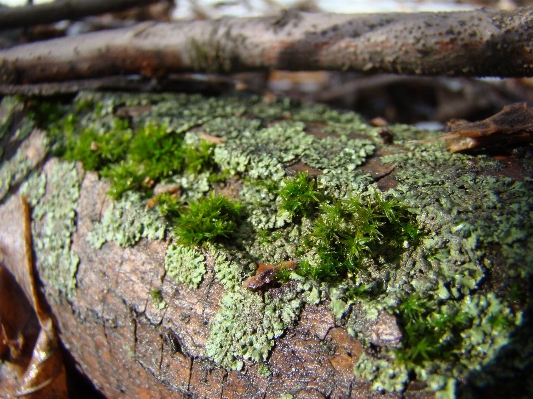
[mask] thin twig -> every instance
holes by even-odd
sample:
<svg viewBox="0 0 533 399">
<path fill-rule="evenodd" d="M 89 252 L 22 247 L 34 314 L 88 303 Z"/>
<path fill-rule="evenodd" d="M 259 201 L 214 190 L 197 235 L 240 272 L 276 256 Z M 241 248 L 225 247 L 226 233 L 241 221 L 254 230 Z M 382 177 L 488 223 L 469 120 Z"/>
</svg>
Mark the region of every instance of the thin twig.
<svg viewBox="0 0 533 399">
<path fill-rule="evenodd" d="M 0 8 L 0 30 L 21 27 L 27 27 L 33 25 L 51 23 L 67 19 L 78 19 L 86 16 L 121 11 L 137 6 L 143 6 L 160 0 L 58 0 L 54 2 L 36 5 L 30 5 L 7 8 Z"/>
</svg>

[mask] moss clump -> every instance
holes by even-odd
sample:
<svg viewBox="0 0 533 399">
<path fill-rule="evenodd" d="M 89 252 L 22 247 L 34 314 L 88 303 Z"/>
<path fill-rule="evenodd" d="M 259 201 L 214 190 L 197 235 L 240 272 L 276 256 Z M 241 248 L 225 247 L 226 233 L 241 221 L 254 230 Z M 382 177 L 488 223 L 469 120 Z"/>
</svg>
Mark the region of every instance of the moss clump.
<svg viewBox="0 0 533 399">
<path fill-rule="evenodd" d="M 365 354 L 360 358 L 355 368 L 356 375 L 372 381 L 374 389 L 380 389 L 402 391 L 409 380 L 409 373 L 414 373 L 418 379 L 426 381 L 431 391 L 449 391 L 454 389 L 456 379 L 465 378 L 471 371 L 479 371 L 488 360 L 511 341 L 511 328 L 520 324 L 520 317 L 512 313 L 507 304 L 492 293 L 487 295 L 475 294 L 460 300 L 440 301 L 430 298 L 423 299 L 419 296 L 412 296 L 400 305 L 398 312 L 406 336 L 399 348 L 395 349 L 392 357 L 383 356 L 379 359 Z M 465 353 L 470 355 L 465 363 Z"/>
<path fill-rule="evenodd" d="M 113 122 L 112 129 L 104 132 L 98 131 L 93 127 L 88 127 L 82 130 L 80 133 L 75 135 L 72 131 L 66 136 L 67 138 L 65 158 L 71 160 L 79 161 L 83 163 L 85 169 L 97 171 L 102 170 L 106 165 L 123 160 L 127 152 L 128 146 L 133 134 L 126 121 L 121 120 L 117 118 Z"/>
<path fill-rule="evenodd" d="M 281 199 L 280 209 L 289 213 L 293 217 L 300 217 L 311 214 L 315 210 L 320 198 L 320 193 L 315 188 L 317 183 L 313 180 L 308 178 L 305 173 L 300 172 L 296 178 L 284 180 L 279 191 L 279 195 Z"/>
<path fill-rule="evenodd" d="M 409 363 L 421 364 L 424 360 L 428 361 L 438 359 L 450 359 L 461 344 L 461 333 L 469 327 L 472 321 L 467 314 L 460 312 L 460 308 L 451 301 L 448 301 L 441 307 L 436 299 L 422 298 L 415 293 L 398 307 L 399 320 L 405 332 L 405 337 L 402 343 L 402 348 L 397 353 L 397 359 Z"/>
<path fill-rule="evenodd" d="M 175 219 L 175 227 L 174 232 L 177 238 L 178 242 L 184 245 L 197 245 L 206 242 L 228 237 L 236 228 L 243 215 L 243 207 L 239 203 L 231 201 L 225 197 L 220 195 L 211 195 L 189 203 L 187 208 L 182 211 L 179 217 Z"/>
<path fill-rule="evenodd" d="M 403 250 L 416 243 L 421 234 L 405 206 L 393 198 L 385 199 L 380 192 L 371 190 L 366 195 L 339 200 L 331 199 L 330 203 L 326 202 L 320 204 L 317 216 L 312 222 L 312 227 L 304 239 L 304 247 L 307 252 L 313 254 L 312 258 L 304 259 L 298 270 L 305 276 L 321 280 L 330 280 L 346 276 L 346 272 L 355 273 L 364 266 L 363 261 L 371 257 L 382 257 L 385 261 L 392 262 L 398 257 Z"/>
<path fill-rule="evenodd" d="M 166 125 L 156 125 L 150 121 L 137 131 L 129 143 L 126 158 L 120 162 L 108 164 L 102 171 L 102 176 L 109 178 L 112 182 L 110 193 L 113 197 L 118 198 L 126 191 L 148 189 L 161 180 L 182 172 L 187 171 L 198 173 L 204 168 L 214 166 L 210 160 L 213 144 L 202 142 L 196 147 L 184 145 L 184 137 L 171 129 Z"/>
<path fill-rule="evenodd" d="M 165 309 L 167 306 L 166 300 L 165 302 L 163 296 L 161 289 L 154 289 L 150 291 L 150 297 L 155 307 L 160 310 Z"/>
<path fill-rule="evenodd" d="M 188 284 L 190 288 L 198 288 L 199 285 L 206 271 L 204 257 L 201 253 L 192 248 L 185 247 L 175 243 L 172 243 L 168 248 L 165 257 L 165 268 L 169 277 L 173 278 L 177 282 L 181 284 Z"/>
</svg>

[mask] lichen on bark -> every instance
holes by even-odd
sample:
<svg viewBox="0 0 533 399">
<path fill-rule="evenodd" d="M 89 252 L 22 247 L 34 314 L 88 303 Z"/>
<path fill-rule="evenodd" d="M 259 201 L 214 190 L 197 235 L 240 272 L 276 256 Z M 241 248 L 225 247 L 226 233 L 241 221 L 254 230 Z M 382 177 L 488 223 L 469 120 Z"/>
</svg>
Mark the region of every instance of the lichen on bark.
<svg viewBox="0 0 533 399">
<path fill-rule="evenodd" d="M 365 124 L 358 115 L 317 105 L 300 105 L 284 98 L 269 104 L 258 98 L 204 99 L 200 96 L 81 93 L 67 112 L 77 118 L 73 133 L 75 137 L 89 127 L 108 135 L 118 117 L 128 121 L 131 128 L 157 122 L 197 149 L 203 133 L 221 139 L 212 152 L 207 151 L 210 165 L 199 172 L 177 172 L 155 181 L 144 178 L 139 190 L 126 191 L 121 199 L 111 201 L 101 220 L 92 222 L 91 244 L 99 248 L 106 240 L 122 246 L 133 246 L 141 240 L 177 240 L 172 226 L 189 203 L 205 195 L 207 189 L 242 203 L 246 211 L 235 227 L 213 241 L 185 249 L 173 243 L 167 247 L 167 274 L 162 281 L 172 287 L 201 288 L 214 282 L 204 280 L 210 272 L 222 291 L 219 312 L 212 312 L 204 356 L 226 369 L 245 371 L 256 362 L 267 368 L 276 342 L 295 326 L 305 304 L 328 304 L 337 324 L 364 343 L 367 349 L 357 362 L 355 374 L 372 382 L 375 389 L 403 391 L 414 376 L 428 384 L 428 391 L 452 392 L 462 380 L 482 381 L 484 367 L 497 358 L 504 345 L 513 345 L 512 333 L 522 328 L 522 312 L 528 304 L 528 297 L 514 288 L 531 276 L 533 246 L 532 221 L 533 203 L 529 195 L 530 178 L 519 180 L 503 176 L 504 163 L 479 155 L 449 154 L 441 142 L 412 144 L 406 140 L 431 135 L 406 126 L 390 126 L 395 144 L 382 144 L 376 129 Z M 60 197 L 44 196 L 33 218 L 67 224 L 62 245 L 68 249 L 76 215 L 74 165 L 61 163 L 49 184 L 56 190 L 66 190 L 65 204 Z M 330 256 L 334 266 L 343 271 L 321 281 L 308 276 L 301 265 L 316 266 L 326 261 L 320 243 L 332 242 L 339 251 L 351 237 L 330 235 L 336 212 L 350 214 L 338 222 L 337 230 L 355 234 L 361 226 L 375 228 L 359 247 L 362 257 Z M 293 259 L 300 265 L 283 284 L 267 288 L 267 292 L 250 292 L 242 288 L 243 281 L 254 273 L 259 263 L 278 264 Z M 288 214 L 281 190 L 302 171 L 307 171 L 316 200 L 304 202 L 311 209 Z M 391 154 L 380 159 L 394 167 L 395 188 L 383 193 L 375 180 L 360 167 L 380 151 Z M 172 213 L 158 215 L 153 187 L 158 184 L 180 186 L 181 192 L 174 193 Z M 75 291 L 75 261 L 74 255 L 62 254 L 59 260 L 61 273 L 72 278 L 58 283 L 57 288 L 71 296 Z M 63 208 L 66 215 L 62 222 L 57 215 L 44 218 L 44 203 Z M 527 157 L 518 155 L 514 161 L 526 171 L 532 170 Z M 402 220 L 401 229 L 378 230 L 388 222 Z M 424 334 L 433 340 L 426 347 L 418 346 L 414 339 Z M 327 228 L 319 235 L 315 228 L 320 221 Z M 397 319 L 402 336 L 392 330 Z M 423 325 L 434 326 L 433 334 L 423 330 Z M 36 242 L 47 252 L 44 237 Z M 165 301 L 172 310 L 172 301 L 165 291 Z M 56 275 L 44 275 L 52 281 L 59 281 Z M 499 282 L 497 277 L 505 272 L 509 275 Z M 351 264 L 340 265 L 347 258 Z"/>
</svg>

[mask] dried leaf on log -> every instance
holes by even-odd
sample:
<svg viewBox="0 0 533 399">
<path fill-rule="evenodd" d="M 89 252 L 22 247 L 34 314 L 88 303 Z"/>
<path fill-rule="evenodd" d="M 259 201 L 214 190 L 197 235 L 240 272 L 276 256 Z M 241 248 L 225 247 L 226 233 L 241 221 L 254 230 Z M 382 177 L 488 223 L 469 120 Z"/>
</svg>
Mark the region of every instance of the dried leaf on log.
<svg viewBox="0 0 533 399">
<path fill-rule="evenodd" d="M 49 398 L 60 399 L 68 397 L 66 387 L 66 376 L 57 336 L 50 311 L 46 304 L 44 297 L 38 288 L 32 257 L 30 210 L 26 198 L 14 196 L 0 210 L 0 251 L 2 263 L 0 270 L 0 323 L 3 339 L 3 357 L 6 361 L 2 367 L 0 385 L 5 392 L 10 392 L 14 396 L 34 399 Z"/>
</svg>

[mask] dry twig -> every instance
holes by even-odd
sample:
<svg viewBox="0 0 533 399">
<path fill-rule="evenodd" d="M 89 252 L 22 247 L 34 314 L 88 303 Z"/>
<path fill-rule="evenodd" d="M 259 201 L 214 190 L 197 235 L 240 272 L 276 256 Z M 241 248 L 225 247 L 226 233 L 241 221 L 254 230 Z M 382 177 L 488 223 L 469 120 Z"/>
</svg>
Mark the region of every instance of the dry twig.
<svg viewBox="0 0 533 399">
<path fill-rule="evenodd" d="M 0 51 L 0 83 L 21 83 L 59 81 L 125 74 L 139 74 L 149 77 L 163 77 L 171 73 L 197 71 L 226 73 L 253 70 L 350 70 L 371 73 L 385 72 L 389 73 L 423 75 L 496 76 L 507 77 L 531 76 L 533 68 L 533 8 L 522 8 L 511 11 L 485 9 L 465 12 L 397 14 L 367 14 L 351 15 L 312 13 L 291 11 L 277 17 L 241 18 L 225 18 L 220 20 L 165 23 L 146 23 L 131 27 L 23 45 Z"/>
</svg>

